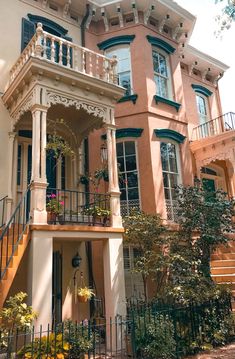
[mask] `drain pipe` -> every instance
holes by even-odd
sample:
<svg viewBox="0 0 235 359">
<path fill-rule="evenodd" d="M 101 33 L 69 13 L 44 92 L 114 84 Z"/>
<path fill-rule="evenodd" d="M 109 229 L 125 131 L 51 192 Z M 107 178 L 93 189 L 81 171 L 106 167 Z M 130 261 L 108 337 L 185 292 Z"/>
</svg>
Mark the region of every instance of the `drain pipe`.
<svg viewBox="0 0 235 359">
<path fill-rule="evenodd" d="M 86 4 L 86 12 L 83 18 L 80 26 L 81 28 L 81 46 L 84 47 L 85 47 L 85 31 L 86 23 L 90 13 L 90 5 L 88 4 Z"/>
<path fill-rule="evenodd" d="M 90 241 L 89 241 L 85 243 L 86 247 L 86 251 L 88 263 L 89 286 L 94 287 L 96 291 L 96 286 L 93 273 L 92 256 L 92 246 Z M 85 40 L 85 31 L 87 20 L 90 14 L 90 5 L 86 3 L 86 12 L 83 18 L 80 26 L 81 28 L 81 45 L 82 47 L 86 47 Z M 90 300 L 90 315 L 92 316 L 94 315 L 95 307 L 94 300 Z M 89 166 L 88 157 L 87 159 L 87 167 Z M 86 168 L 86 171 L 89 172 L 89 168 Z M 87 154 L 89 153 L 87 147 Z"/>
</svg>

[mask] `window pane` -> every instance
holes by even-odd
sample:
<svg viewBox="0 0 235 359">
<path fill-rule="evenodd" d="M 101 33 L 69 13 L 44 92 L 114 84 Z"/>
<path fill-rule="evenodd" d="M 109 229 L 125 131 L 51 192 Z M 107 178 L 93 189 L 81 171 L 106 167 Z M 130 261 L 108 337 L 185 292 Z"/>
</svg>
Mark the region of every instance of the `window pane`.
<svg viewBox="0 0 235 359">
<path fill-rule="evenodd" d="M 129 189 L 128 192 L 128 200 L 138 199 L 139 198 L 138 189 L 139 188 L 131 188 L 133 189 Z"/>
<path fill-rule="evenodd" d="M 130 156 L 126 157 L 126 171 L 132 171 L 136 169 L 136 159 L 134 155 L 132 156 Z"/>
<path fill-rule="evenodd" d="M 119 74 L 119 85 L 125 88 L 126 90 L 126 95 L 130 94 L 131 92 L 130 74 L 130 72 L 126 72 L 128 73 L 123 73 Z"/>
<path fill-rule="evenodd" d="M 117 152 L 117 156 L 122 156 L 123 154 L 123 143 L 117 143 L 116 146 Z"/>
<path fill-rule="evenodd" d="M 121 194 L 120 199 L 122 200 L 126 200 L 126 190 L 121 190 Z"/>
<path fill-rule="evenodd" d="M 163 181 L 164 187 L 169 187 L 169 185 L 168 174 L 164 172 L 163 173 Z"/>
<path fill-rule="evenodd" d="M 162 168 L 164 171 L 168 171 L 169 170 L 168 165 L 168 155 L 167 144 L 165 143 L 161 143 L 160 147 L 161 155 Z"/>
<path fill-rule="evenodd" d="M 119 166 L 119 168 L 120 172 L 124 172 L 125 168 L 124 170 L 124 158 L 122 157 L 121 159 L 121 157 L 117 159 Z"/>
<path fill-rule="evenodd" d="M 160 73 L 159 62 L 159 56 L 157 52 L 155 51 L 153 51 L 153 62 L 154 72 Z"/>
<path fill-rule="evenodd" d="M 178 175 L 173 174 L 169 174 L 170 179 L 170 183 L 171 187 L 172 188 L 176 187 L 178 184 Z"/>
<path fill-rule="evenodd" d="M 159 69 L 160 74 L 167 77 L 167 71 L 166 60 L 164 56 L 160 55 L 159 56 Z"/>
<path fill-rule="evenodd" d="M 170 190 L 165 188 L 164 191 L 165 195 L 165 199 L 170 199 Z"/>
<path fill-rule="evenodd" d="M 176 154 L 175 145 L 169 143 L 168 146 L 168 153 L 169 157 L 170 171 L 173 172 L 177 172 L 177 167 Z"/>
<path fill-rule="evenodd" d="M 155 78 L 157 89 L 157 94 L 162 97 L 166 98 L 168 97 L 167 94 L 167 80 L 164 78 L 160 76 L 155 76 Z"/>
<path fill-rule="evenodd" d="M 135 143 L 132 141 L 128 141 L 126 142 L 125 143 L 125 154 L 128 155 L 135 154 Z"/>
<path fill-rule="evenodd" d="M 137 173 L 133 172 L 129 173 L 127 175 L 127 180 L 128 188 L 132 187 L 136 187 L 138 186 L 138 182 Z"/>
<path fill-rule="evenodd" d="M 129 58 L 125 58 L 127 59 L 122 59 L 118 61 L 118 71 L 119 73 L 122 72 L 130 71 L 130 62 Z"/>
</svg>

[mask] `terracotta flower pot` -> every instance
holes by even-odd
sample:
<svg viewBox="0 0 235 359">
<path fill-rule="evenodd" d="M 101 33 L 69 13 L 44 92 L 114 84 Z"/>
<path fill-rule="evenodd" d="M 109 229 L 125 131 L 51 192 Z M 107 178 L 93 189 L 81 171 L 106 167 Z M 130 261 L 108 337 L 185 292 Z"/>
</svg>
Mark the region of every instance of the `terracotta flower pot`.
<svg viewBox="0 0 235 359">
<path fill-rule="evenodd" d="M 49 224 L 56 224 L 56 220 L 57 216 L 56 213 L 52 212 L 49 212 L 48 210 L 47 215 L 47 220 Z"/>
<path fill-rule="evenodd" d="M 86 296 L 78 295 L 78 301 L 82 303 L 86 303 L 88 299 Z"/>
</svg>

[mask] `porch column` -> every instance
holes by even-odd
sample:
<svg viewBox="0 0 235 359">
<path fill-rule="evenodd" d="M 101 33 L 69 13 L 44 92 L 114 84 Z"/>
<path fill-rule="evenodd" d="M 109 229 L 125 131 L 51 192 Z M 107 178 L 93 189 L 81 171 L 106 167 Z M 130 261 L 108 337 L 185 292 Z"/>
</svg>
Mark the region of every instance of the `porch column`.
<svg viewBox="0 0 235 359">
<path fill-rule="evenodd" d="M 107 347 L 109 351 L 112 347 L 112 352 L 121 348 L 121 333 L 119 326 L 115 331 L 115 323 L 110 329 L 110 318 L 114 324 L 114 318 L 118 315 L 125 317 L 126 315 L 126 307 L 125 284 L 124 272 L 123 253 L 123 244 L 122 233 L 115 233 L 108 239 L 104 241 L 103 246 L 103 257 L 104 279 L 105 308 L 105 314 L 107 323 L 106 328 L 107 338 Z"/>
<path fill-rule="evenodd" d="M 49 236 L 49 233 L 47 232 L 32 231 L 31 239 L 30 244 L 30 249 L 28 267 L 28 302 L 38 314 L 38 318 L 35 324 L 37 330 L 41 324 L 44 330 L 47 329 L 47 325 L 52 323 L 52 279 L 53 257 L 53 238 Z"/>
<path fill-rule="evenodd" d="M 6 200 L 7 205 L 6 216 L 6 222 L 8 222 L 12 214 L 13 193 L 13 175 L 14 155 L 14 144 L 16 133 L 17 132 L 10 132 L 8 133 L 9 139 L 9 162 L 8 181 L 8 192 L 7 194 L 8 196 Z"/>
<path fill-rule="evenodd" d="M 120 213 L 120 193 L 118 175 L 117 161 L 116 148 L 116 126 L 108 124 L 106 128 L 107 128 L 107 139 L 108 161 L 109 184 L 110 201 L 111 221 L 112 227 L 121 228 L 122 226 L 122 219 Z"/>
<path fill-rule="evenodd" d="M 46 173 L 46 127 L 47 107 L 40 105 L 35 105 L 31 111 L 32 113 L 32 129 L 33 127 L 32 136 L 32 172 L 30 188 L 31 188 L 31 216 L 33 224 L 47 224 L 46 199 L 46 190 L 47 186 Z"/>
</svg>

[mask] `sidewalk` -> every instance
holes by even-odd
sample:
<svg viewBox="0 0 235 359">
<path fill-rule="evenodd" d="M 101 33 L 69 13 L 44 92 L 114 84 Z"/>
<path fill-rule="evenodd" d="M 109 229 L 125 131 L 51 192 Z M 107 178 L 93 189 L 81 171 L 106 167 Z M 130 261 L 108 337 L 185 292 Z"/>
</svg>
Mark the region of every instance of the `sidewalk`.
<svg viewBox="0 0 235 359">
<path fill-rule="evenodd" d="M 234 343 L 232 344 L 231 344 L 222 348 L 213 350 L 206 354 L 205 353 L 201 354 L 198 354 L 194 356 L 187 357 L 186 359 L 235 359 L 235 343 Z"/>
</svg>

